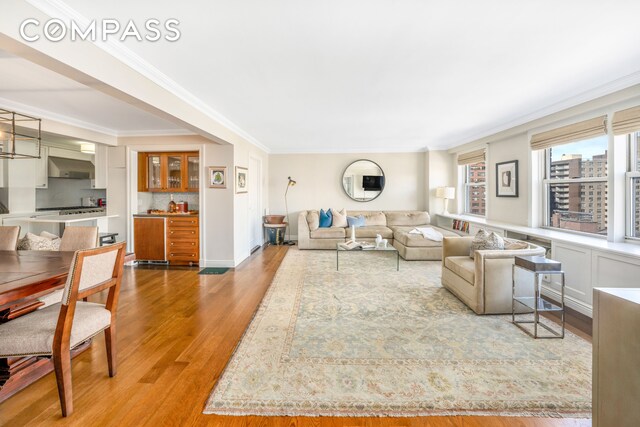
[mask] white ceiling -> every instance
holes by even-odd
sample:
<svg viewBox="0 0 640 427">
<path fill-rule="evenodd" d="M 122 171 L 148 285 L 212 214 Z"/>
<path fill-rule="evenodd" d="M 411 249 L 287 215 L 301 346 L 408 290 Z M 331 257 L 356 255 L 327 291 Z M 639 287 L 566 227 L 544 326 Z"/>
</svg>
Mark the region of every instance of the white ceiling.
<svg viewBox="0 0 640 427">
<path fill-rule="evenodd" d="M 24 59 L 0 51 L 0 108 L 5 108 L 27 114 L 32 114 L 42 118 L 47 118 L 114 135 L 133 133 L 158 133 L 180 131 L 179 127 L 165 120 L 143 111 L 138 108 L 76 82 Z"/>
<path fill-rule="evenodd" d="M 228 1 L 192 0 L 182 2 L 150 0 L 96 2 L 65 0 L 66 5 L 88 18 L 134 19 L 142 29 L 146 18 L 179 18 L 182 37 L 177 43 L 127 41 L 123 45 L 164 74 L 274 152 L 407 151 L 457 145 L 557 109 L 559 104 L 625 77 L 640 77 L 640 24 L 640 1 L 636 0 L 519 0 L 398 1 L 384 0 L 278 0 Z M 127 127 L 127 120 L 103 102 L 99 112 L 74 107 L 77 88 L 69 87 L 65 111 L 88 121 L 91 115 L 109 115 L 109 127 Z M 43 94 L 30 94 L 26 87 L 19 95 L 37 103 Z M 1 88 L 7 87 L 0 70 Z"/>
</svg>

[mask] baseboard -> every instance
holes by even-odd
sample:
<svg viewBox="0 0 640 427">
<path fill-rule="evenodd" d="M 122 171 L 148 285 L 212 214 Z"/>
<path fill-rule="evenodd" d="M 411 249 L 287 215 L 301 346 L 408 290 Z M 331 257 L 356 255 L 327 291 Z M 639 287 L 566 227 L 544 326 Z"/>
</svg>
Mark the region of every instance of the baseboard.
<svg viewBox="0 0 640 427">
<path fill-rule="evenodd" d="M 593 307 L 583 302 L 569 296 L 565 295 L 565 305 L 570 308 L 590 318 L 593 318 Z M 559 301 L 561 297 L 561 293 L 543 284 L 542 289 L 542 295 L 550 298 L 555 301 Z"/>
<path fill-rule="evenodd" d="M 234 268 L 235 266 L 234 261 L 232 260 L 200 260 L 200 267 L 219 267 Z"/>
</svg>

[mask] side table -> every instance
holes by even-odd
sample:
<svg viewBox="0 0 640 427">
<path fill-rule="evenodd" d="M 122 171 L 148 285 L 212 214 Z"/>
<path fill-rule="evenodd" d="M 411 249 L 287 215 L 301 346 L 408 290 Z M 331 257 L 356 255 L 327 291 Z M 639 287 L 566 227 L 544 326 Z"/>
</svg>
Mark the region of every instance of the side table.
<svg viewBox="0 0 640 427">
<path fill-rule="evenodd" d="M 534 338 L 564 338 L 565 328 L 565 312 L 564 308 L 565 278 L 564 272 L 562 271 L 560 262 L 548 259 L 542 256 L 516 256 L 512 268 L 512 323 Z M 561 296 L 560 305 L 555 304 L 541 298 L 541 284 L 543 275 L 561 275 Z M 518 268 L 534 274 L 534 296 L 516 296 L 516 270 Z M 559 312 L 561 317 L 561 332 L 554 331 L 552 328 L 540 322 L 540 312 Z M 534 320 L 516 320 L 516 305 L 520 305 L 532 310 L 534 316 Z M 538 326 L 542 327 L 552 334 L 543 336 L 538 334 Z M 532 333 L 521 324 L 533 324 L 533 333 Z M 524 314 L 530 314 L 530 312 Z"/>
</svg>

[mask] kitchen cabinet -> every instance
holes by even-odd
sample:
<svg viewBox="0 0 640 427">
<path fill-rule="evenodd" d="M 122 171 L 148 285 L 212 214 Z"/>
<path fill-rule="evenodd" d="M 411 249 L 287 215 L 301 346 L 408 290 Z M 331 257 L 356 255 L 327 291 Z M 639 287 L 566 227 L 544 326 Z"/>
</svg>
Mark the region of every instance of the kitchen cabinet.
<svg viewBox="0 0 640 427">
<path fill-rule="evenodd" d="M 199 218 L 194 215 L 135 215 L 134 220 L 134 252 L 138 261 L 167 261 L 171 265 L 199 265 Z"/>
<path fill-rule="evenodd" d="M 104 145 L 99 144 L 95 144 L 95 151 L 93 163 L 95 168 L 94 177 L 91 183 L 91 187 L 97 189 L 107 189 L 107 151 L 108 147 Z"/>
<path fill-rule="evenodd" d="M 199 178 L 200 174 L 199 163 L 199 153 L 195 152 L 164 152 L 150 153 L 139 153 L 138 158 L 138 191 L 145 192 L 169 192 L 173 193 L 182 192 L 197 192 L 199 185 Z"/>
<path fill-rule="evenodd" d="M 167 218 L 166 257 L 170 264 L 176 264 L 199 265 L 199 220 L 197 216 L 171 216 Z"/>
<path fill-rule="evenodd" d="M 150 261 L 166 261 L 165 241 L 166 217 L 134 217 L 134 252 L 137 260 Z"/>
<path fill-rule="evenodd" d="M 45 146 L 40 146 L 40 159 L 37 160 L 36 173 L 36 178 L 35 187 L 37 188 L 44 189 L 48 188 L 48 159 L 49 147 Z"/>
</svg>

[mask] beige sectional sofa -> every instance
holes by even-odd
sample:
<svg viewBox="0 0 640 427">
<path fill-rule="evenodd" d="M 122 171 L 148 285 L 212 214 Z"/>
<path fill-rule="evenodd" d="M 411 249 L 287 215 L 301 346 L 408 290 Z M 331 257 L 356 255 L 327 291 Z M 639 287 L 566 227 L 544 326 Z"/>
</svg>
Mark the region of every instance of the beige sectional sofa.
<svg viewBox="0 0 640 427">
<path fill-rule="evenodd" d="M 348 216 L 365 216 L 365 226 L 355 228 L 356 239 L 360 241 L 373 241 L 378 233 L 397 249 L 402 257 L 407 260 L 440 260 L 442 256 L 442 243 L 424 238 L 421 234 L 408 234 L 411 230 L 417 227 L 431 227 L 446 236 L 458 236 L 454 232 L 430 225 L 430 217 L 427 211 L 347 211 Z M 337 244 L 350 239 L 351 229 L 342 227 L 318 228 L 316 219 L 317 211 L 301 211 L 298 218 L 298 245 L 300 249 L 335 249 Z"/>
</svg>

